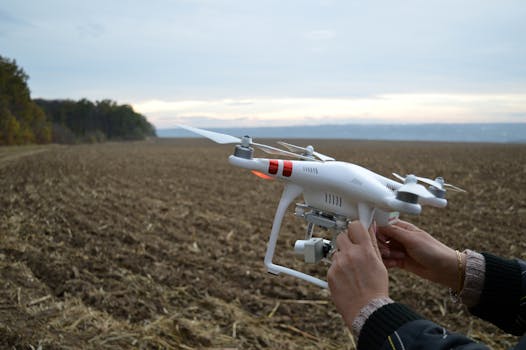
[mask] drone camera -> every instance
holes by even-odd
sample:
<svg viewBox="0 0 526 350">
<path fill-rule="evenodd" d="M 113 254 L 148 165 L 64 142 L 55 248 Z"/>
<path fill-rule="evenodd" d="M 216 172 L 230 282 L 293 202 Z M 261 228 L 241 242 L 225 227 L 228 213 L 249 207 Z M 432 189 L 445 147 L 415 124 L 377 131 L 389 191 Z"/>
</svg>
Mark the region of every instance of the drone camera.
<svg viewBox="0 0 526 350">
<path fill-rule="evenodd" d="M 314 237 L 307 240 L 298 240 L 295 242 L 294 249 L 295 254 L 304 258 L 305 263 L 317 263 L 327 256 L 330 251 L 332 247 L 331 241 L 320 238 L 316 238 Z"/>
</svg>

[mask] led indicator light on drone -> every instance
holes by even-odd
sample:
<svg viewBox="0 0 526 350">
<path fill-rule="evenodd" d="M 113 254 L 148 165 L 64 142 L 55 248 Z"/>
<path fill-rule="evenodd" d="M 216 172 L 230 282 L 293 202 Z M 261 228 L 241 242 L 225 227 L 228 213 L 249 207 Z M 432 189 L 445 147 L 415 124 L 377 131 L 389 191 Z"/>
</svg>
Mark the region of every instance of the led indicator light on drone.
<svg viewBox="0 0 526 350">
<path fill-rule="evenodd" d="M 265 174 L 255 170 L 250 171 L 255 175 L 263 179 L 268 180 L 274 180 L 275 178 L 271 176 Z"/>
</svg>

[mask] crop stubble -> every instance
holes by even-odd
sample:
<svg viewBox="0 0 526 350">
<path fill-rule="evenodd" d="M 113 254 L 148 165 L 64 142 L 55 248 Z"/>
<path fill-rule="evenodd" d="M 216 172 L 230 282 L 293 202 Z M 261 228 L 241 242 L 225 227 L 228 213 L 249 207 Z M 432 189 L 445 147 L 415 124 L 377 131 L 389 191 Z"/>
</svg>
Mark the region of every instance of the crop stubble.
<svg viewBox="0 0 526 350">
<path fill-rule="evenodd" d="M 147 142 L 32 148 L 5 148 L 0 154 L 0 347 L 87 348 L 100 348 L 319 349 L 354 348 L 352 340 L 331 303 L 327 291 L 288 277 L 274 277 L 265 273 L 262 262 L 274 213 L 282 188 L 281 182 L 260 180 L 246 171 L 231 167 L 226 160 L 231 151 L 231 146 L 218 146 L 205 140 L 161 140 Z M 452 247 L 491 252 L 510 257 L 526 258 L 525 243 L 521 236 L 526 227 L 526 145 L 517 145 L 334 141 L 317 141 L 318 151 L 365 166 L 381 174 L 413 172 L 422 176 L 442 175 L 449 181 L 468 190 L 469 194 L 451 194 L 448 208 L 443 210 L 426 208 L 420 217 L 406 217 Z M 467 310 L 451 301 L 447 290 L 420 280 L 401 271 L 392 271 L 390 279 L 391 296 L 445 326 L 486 342 L 497 349 L 509 347 L 516 340 L 492 326 L 469 316 Z M 322 266 L 306 266 L 292 255 L 293 242 L 304 235 L 304 224 L 293 216 L 290 207 L 278 246 L 277 261 L 322 277 L 327 269 Z"/>
</svg>

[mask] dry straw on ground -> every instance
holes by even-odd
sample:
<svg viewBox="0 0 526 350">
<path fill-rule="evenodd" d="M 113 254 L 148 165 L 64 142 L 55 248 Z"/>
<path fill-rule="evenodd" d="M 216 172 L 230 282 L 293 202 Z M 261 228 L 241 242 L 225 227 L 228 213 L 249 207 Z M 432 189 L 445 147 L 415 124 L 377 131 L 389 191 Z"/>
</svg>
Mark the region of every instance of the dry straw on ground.
<svg viewBox="0 0 526 350">
<path fill-rule="evenodd" d="M 265 273 L 262 262 L 272 220 L 282 184 L 258 179 L 243 170 L 231 168 L 226 159 L 232 147 L 215 145 L 205 140 L 162 140 L 151 142 L 95 145 L 3 148 L 0 152 L 0 347 L 46 349 L 262 349 L 355 349 L 354 342 L 331 303 L 327 291 L 288 277 L 274 277 Z M 522 145 L 503 145 L 320 141 L 317 150 L 343 160 L 360 164 L 382 174 L 414 172 L 423 176 L 443 175 L 446 179 L 468 190 L 468 195 L 452 194 L 446 210 L 426 209 L 421 217 L 410 219 L 453 247 L 490 251 L 504 256 L 526 258 L 523 235 L 526 225 L 526 147 Z M 516 340 L 484 322 L 471 317 L 465 309 L 451 301 L 446 290 L 399 271 L 392 271 L 390 283 L 392 297 L 411 306 L 417 311 L 453 330 L 465 333 L 500 350 L 511 346 Z M 305 225 L 292 216 L 292 208 L 284 223 L 277 258 L 280 263 L 323 276 L 327 268 L 306 266 L 294 257 L 291 250 L 293 242 L 304 234 Z"/>
</svg>

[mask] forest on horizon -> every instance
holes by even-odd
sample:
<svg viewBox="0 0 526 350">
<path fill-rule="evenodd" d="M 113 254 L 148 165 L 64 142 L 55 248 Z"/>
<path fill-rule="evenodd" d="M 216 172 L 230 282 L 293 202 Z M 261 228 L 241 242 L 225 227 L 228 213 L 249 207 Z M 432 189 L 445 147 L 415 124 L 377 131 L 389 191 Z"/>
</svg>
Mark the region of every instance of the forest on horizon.
<svg viewBox="0 0 526 350">
<path fill-rule="evenodd" d="M 156 136 L 155 128 L 147 120 L 145 116 L 134 111 L 130 105 L 120 105 L 109 99 L 94 102 L 84 99 L 77 101 L 69 99 L 50 100 L 42 99 L 31 99 L 30 92 L 27 82 L 29 77 L 22 68 L 17 65 L 16 61 L 0 56 L 0 145 L 11 145 L 57 143 L 65 143 L 69 144 L 87 142 L 102 142 L 108 140 L 139 140 Z"/>
</svg>

